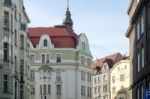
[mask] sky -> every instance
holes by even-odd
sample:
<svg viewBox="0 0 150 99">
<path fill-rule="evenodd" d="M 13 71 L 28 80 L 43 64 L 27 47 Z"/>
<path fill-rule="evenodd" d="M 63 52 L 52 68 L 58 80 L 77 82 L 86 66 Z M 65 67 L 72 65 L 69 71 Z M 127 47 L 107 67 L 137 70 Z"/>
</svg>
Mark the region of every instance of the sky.
<svg viewBox="0 0 150 99">
<path fill-rule="evenodd" d="M 119 52 L 124 55 L 128 53 L 129 49 L 128 38 L 126 38 L 125 34 L 127 30 L 129 22 L 127 11 L 129 4 L 130 0 L 70 0 L 69 6 L 74 24 L 73 27 L 76 34 L 85 33 L 89 41 L 91 52 L 93 56 L 93 59 L 96 59 L 110 55 L 114 53 Z M 63 20 L 65 17 L 65 13 L 67 6 L 67 0 L 24 0 L 24 3 L 26 11 L 29 17 L 31 22 L 28 27 L 53 27 L 54 25 L 58 25 L 62 24 Z"/>
</svg>

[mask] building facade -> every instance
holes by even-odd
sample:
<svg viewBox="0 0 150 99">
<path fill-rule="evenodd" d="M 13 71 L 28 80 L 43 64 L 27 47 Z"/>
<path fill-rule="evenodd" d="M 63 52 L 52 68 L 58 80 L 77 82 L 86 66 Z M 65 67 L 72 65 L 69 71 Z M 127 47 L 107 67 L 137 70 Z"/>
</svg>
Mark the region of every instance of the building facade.
<svg viewBox="0 0 150 99">
<path fill-rule="evenodd" d="M 110 74 L 110 80 L 111 78 L 110 82 L 110 86 L 111 98 L 109 99 L 131 99 L 130 96 L 129 88 L 130 86 L 130 65 L 129 60 L 128 58 L 124 58 L 124 59 L 114 65 L 112 69 L 111 67 Z"/>
<path fill-rule="evenodd" d="M 135 99 L 143 99 L 143 95 L 144 89 L 146 89 L 150 88 L 150 74 L 149 76 L 150 70 L 149 66 L 150 64 L 150 57 L 149 59 L 150 51 L 150 47 L 148 44 L 150 40 L 149 35 L 150 30 L 149 32 L 150 20 L 150 12 L 149 14 L 150 6 L 150 1 L 148 0 L 131 0 L 131 2 L 129 6 L 128 13 L 130 17 L 130 24 L 127 32 L 126 35 L 129 39 L 130 43 L 130 58 L 132 69 L 131 67 L 132 77 L 133 80 L 131 81 L 132 83 L 131 88 L 132 94 L 132 98 Z"/>
<path fill-rule="evenodd" d="M 29 19 L 27 15 L 23 4 L 23 0 L 0 0 L 0 99 L 28 99 L 27 95 L 28 97 L 29 86 L 27 83 L 27 73 L 29 68 L 28 65 L 28 54 L 29 44 L 28 39 L 27 28 L 29 21 Z"/>
<path fill-rule="evenodd" d="M 92 66 L 93 66 L 93 99 L 111 99 L 110 94 L 110 70 L 114 64 L 115 64 L 121 60 L 123 56 L 119 53 L 114 53 L 116 54 L 113 54 L 109 56 L 103 57 L 105 58 L 98 59 L 95 61 L 94 62 Z"/>
<path fill-rule="evenodd" d="M 79 35 L 76 34 L 73 29 L 73 22 L 71 18 L 71 14 L 69 10 L 67 7 L 66 16 L 63 22 L 63 25 L 59 25 L 52 27 L 43 27 L 29 28 L 29 34 L 31 42 L 30 45 L 30 64 L 31 68 L 30 72 L 31 84 L 30 99 L 92 99 L 92 80 L 91 76 L 92 72 L 91 65 L 92 57 L 89 46 L 88 40 L 85 34 L 83 32 Z"/>
</svg>

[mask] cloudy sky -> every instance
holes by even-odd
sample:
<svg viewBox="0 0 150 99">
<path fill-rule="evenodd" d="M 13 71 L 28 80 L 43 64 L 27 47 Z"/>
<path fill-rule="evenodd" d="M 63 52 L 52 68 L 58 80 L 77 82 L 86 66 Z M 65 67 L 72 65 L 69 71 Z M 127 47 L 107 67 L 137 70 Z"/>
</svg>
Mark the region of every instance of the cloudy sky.
<svg viewBox="0 0 150 99">
<path fill-rule="evenodd" d="M 84 33 L 87 35 L 90 44 L 90 48 L 93 55 L 94 59 L 103 57 L 107 55 L 109 55 L 113 53 L 120 52 L 124 54 L 128 52 L 128 40 L 125 36 L 126 30 L 127 30 L 129 21 L 128 20 L 127 11 L 130 0 L 70 0 L 70 9 L 72 16 L 72 17 L 74 24 L 74 29 L 77 34 Z M 31 27 L 52 26 L 60 24 L 62 24 L 63 21 L 67 3 L 65 2 L 68 0 L 24 0 L 24 2 L 25 8 L 31 21 L 32 22 L 28 25 Z"/>
</svg>

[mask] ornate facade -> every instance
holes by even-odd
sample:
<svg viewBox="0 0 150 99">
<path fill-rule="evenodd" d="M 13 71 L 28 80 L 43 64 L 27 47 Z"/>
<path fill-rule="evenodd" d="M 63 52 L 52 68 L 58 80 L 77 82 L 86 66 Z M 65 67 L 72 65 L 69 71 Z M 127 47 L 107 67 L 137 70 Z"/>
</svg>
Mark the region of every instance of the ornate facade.
<svg viewBox="0 0 150 99">
<path fill-rule="evenodd" d="M 92 81 L 91 76 L 92 72 L 91 67 L 92 56 L 90 50 L 88 40 L 85 34 L 83 33 L 79 35 L 76 34 L 73 29 L 73 22 L 71 18 L 71 14 L 68 7 L 67 7 L 66 16 L 64 20 L 63 25 L 59 25 L 52 27 L 43 27 L 29 28 L 29 34 L 31 42 L 30 45 L 30 64 L 31 68 L 30 72 L 31 84 L 31 92 L 30 99 L 92 99 Z"/>
<path fill-rule="evenodd" d="M 0 99 L 28 99 L 29 91 L 29 85 L 27 79 L 29 79 L 28 74 L 28 68 L 29 70 L 28 61 L 29 55 L 28 51 L 29 47 L 29 43 L 27 31 L 28 23 L 30 22 L 25 10 L 23 2 L 23 0 L 0 0 Z"/>
</svg>

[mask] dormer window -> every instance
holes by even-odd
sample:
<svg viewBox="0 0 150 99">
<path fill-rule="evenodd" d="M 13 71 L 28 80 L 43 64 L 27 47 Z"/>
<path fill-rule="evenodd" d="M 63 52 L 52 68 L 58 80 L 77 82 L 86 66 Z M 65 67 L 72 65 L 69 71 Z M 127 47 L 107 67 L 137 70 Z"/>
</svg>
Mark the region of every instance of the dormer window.
<svg viewBox="0 0 150 99">
<path fill-rule="evenodd" d="M 85 44 L 86 43 L 82 42 L 82 50 L 85 50 Z"/>
<path fill-rule="evenodd" d="M 48 43 L 46 39 L 44 39 L 43 46 L 46 47 L 48 46 Z"/>
</svg>

